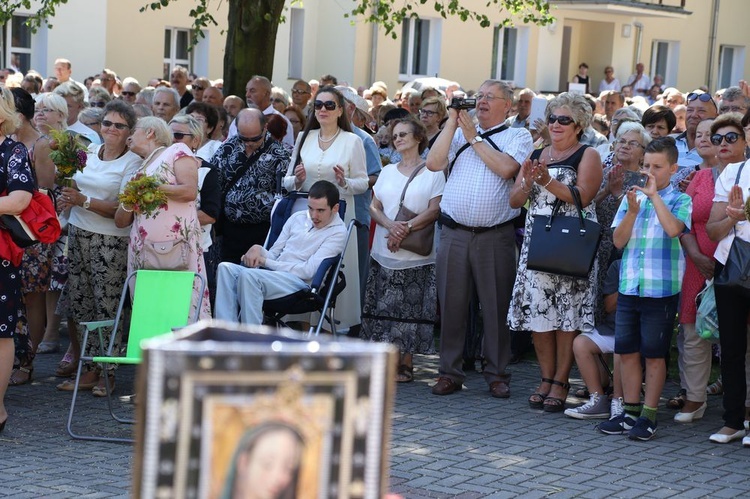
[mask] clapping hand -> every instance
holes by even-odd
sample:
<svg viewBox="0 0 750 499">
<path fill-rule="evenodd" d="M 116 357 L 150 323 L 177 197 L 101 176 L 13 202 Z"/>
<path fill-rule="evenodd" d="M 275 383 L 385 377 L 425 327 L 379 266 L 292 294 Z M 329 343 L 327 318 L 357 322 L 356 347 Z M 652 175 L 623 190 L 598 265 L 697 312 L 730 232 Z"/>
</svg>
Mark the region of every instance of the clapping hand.
<svg viewBox="0 0 750 499">
<path fill-rule="evenodd" d="M 551 178 L 550 174 L 545 161 L 540 161 L 534 160 L 532 164 L 532 178 L 534 182 L 543 187 L 547 187 Z"/>
<path fill-rule="evenodd" d="M 346 186 L 346 181 L 344 169 L 343 167 L 337 164 L 337 165 L 333 167 L 333 169 L 335 176 L 337 184 L 342 188 Z"/>
<path fill-rule="evenodd" d="M 625 169 L 621 164 L 617 164 L 609 171 L 608 176 L 608 184 L 610 193 L 613 197 L 618 198 L 622 195 L 622 190 L 624 181 L 624 177 Z"/>
<path fill-rule="evenodd" d="M 294 169 L 295 183 L 297 186 L 301 186 L 305 182 L 306 178 L 306 171 L 303 163 L 299 163 Z"/>
<path fill-rule="evenodd" d="M 747 219 L 744 211 L 744 205 L 742 189 L 739 185 L 733 185 L 733 186 L 729 193 L 728 202 L 726 213 L 729 218 L 736 221 L 743 221 Z"/>
</svg>

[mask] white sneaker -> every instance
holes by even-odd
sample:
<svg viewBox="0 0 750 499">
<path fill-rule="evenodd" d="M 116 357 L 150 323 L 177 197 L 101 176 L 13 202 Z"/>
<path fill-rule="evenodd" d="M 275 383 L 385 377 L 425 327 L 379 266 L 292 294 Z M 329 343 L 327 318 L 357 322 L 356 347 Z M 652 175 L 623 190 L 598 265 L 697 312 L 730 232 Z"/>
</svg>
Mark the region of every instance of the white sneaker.
<svg viewBox="0 0 750 499">
<path fill-rule="evenodd" d="M 596 392 L 590 394 L 590 401 L 581 406 L 565 410 L 564 414 L 569 417 L 577 419 L 609 419 L 610 413 L 608 406 L 608 400 L 606 396 L 601 396 Z"/>
</svg>

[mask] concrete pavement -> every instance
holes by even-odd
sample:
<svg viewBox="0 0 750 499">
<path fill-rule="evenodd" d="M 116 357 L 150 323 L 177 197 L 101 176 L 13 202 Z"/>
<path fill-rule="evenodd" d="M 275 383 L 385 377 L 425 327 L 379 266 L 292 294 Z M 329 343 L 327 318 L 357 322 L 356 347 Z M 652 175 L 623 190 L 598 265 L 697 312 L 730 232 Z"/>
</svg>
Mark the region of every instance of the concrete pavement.
<svg viewBox="0 0 750 499">
<path fill-rule="evenodd" d="M 529 409 L 526 400 L 536 386 L 539 368 L 530 361 L 512 366 L 512 396 L 509 400 L 492 399 L 480 374 L 470 372 L 463 391 L 444 397 L 432 396 L 429 387 L 436 377 L 437 357 L 416 356 L 415 383 L 399 385 L 394 415 L 390 465 L 391 490 L 408 498 L 603 497 L 737 497 L 750 495 L 750 449 L 743 449 L 739 441 L 725 446 L 708 443 L 708 435 L 722 426 L 720 397 L 710 397 L 705 419 L 689 425 L 678 425 L 670 420 L 674 412 L 661 408 L 657 436 L 650 442 L 631 442 L 624 436 L 606 436 L 594 430 L 595 422 L 580 421 Z M 6 400 L 10 416 L 6 429 L 0 436 L 0 449 L 4 463 L 0 479 L 0 496 L 17 498 L 72 497 L 100 498 L 129 496 L 133 446 L 71 440 L 65 430 L 70 394 L 56 391 L 54 369 L 60 354 L 37 356 L 33 384 L 9 388 Z M 127 434 L 128 429 L 116 428 L 103 411 L 104 401 L 85 393 L 81 400 L 82 428 L 90 430 L 115 428 L 115 434 Z M 117 390 L 120 395 L 132 392 L 133 370 L 125 368 L 117 377 Z M 669 382 L 664 392 L 670 396 L 677 388 Z M 570 403 L 580 402 L 571 396 Z"/>
</svg>

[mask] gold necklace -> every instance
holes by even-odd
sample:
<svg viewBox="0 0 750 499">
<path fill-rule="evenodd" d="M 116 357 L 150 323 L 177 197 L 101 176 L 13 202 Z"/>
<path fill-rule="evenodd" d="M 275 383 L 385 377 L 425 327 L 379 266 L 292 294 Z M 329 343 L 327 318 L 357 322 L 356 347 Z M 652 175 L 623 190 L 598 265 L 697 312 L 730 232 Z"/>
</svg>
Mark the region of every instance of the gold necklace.
<svg viewBox="0 0 750 499">
<path fill-rule="evenodd" d="M 561 156 L 557 158 L 553 157 L 552 154 L 552 149 L 555 147 L 551 145 L 547 150 L 549 158 L 550 158 L 551 162 L 556 162 L 561 160 L 565 158 L 570 155 L 570 151 L 574 148 L 578 146 L 578 144 L 575 144 L 560 152 Z"/>
</svg>

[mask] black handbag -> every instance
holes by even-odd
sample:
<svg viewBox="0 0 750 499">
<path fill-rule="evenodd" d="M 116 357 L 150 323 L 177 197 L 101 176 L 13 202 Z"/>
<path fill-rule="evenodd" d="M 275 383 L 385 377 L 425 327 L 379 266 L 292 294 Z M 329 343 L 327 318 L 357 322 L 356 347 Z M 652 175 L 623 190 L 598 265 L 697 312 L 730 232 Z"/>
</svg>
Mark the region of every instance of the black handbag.
<svg viewBox="0 0 750 499">
<path fill-rule="evenodd" d="M 725 265 L 715 280 L 714 285 L 733 289 L 741 292 L 746 295 L 750 296 L 750 242 L 740 239 L 736 234 L 736 229 L 733 229 L 735 234 Z M 740 177 L 745 164 L 744 161 L 738 170 L 735 181 L 735 185 L 739 183 Z"/>
<path fill-rule="evenodd" d="M 601 227 L 598 223 L 584 218 L 580 196 L 577 187 L 568 186 L 578 213 L 577 217 L 557 215 L 563 203 L 560 199 L 556 201 L 550 216 L 540 215 L 535 215 L 529 245 L 527 261 L 527 269 L 578 278 L 587 278 L 591 270 L 599 246 Z"/>
</svg>

